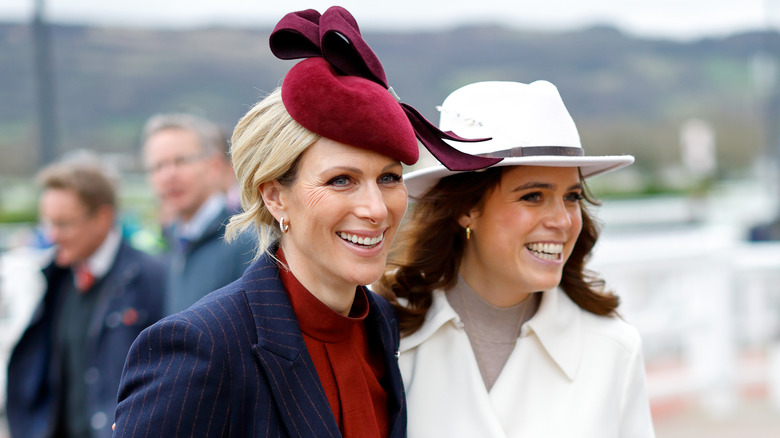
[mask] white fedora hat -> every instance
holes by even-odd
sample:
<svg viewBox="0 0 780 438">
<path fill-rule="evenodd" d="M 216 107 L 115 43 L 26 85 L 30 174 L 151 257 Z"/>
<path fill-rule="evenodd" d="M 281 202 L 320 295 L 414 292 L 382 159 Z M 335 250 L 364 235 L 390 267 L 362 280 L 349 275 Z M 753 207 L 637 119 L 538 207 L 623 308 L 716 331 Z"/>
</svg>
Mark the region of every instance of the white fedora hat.
<svg viewBox="0 0 780 438">
<path fill-rule="evenodd" d="M 470 84 L 456 90 L 447 97 L 441 106 L 440 130 L 453 132 L 459 136 L 467 138 L 491 138 L 483 142 L 470 143 L 448 142 L 455 148 L 470 155 L 503 158 L 491 167 L 523 165 L 561 167 L 580 167 L 583 177 L 589 177 L 627 166 L 634 162 L 634 157 L 629 155 L 605 156 L 585 156 L 575 124 L 564 104 L 556 87 L 548 81 L 536 81 L 529 84 L 501 81 L 490 81 Z M 409 172 L 404 177 L 410 196 L 421 196 L 443 177 L 462 172 L 450 170 L 440 165 Z"/>
</svg>

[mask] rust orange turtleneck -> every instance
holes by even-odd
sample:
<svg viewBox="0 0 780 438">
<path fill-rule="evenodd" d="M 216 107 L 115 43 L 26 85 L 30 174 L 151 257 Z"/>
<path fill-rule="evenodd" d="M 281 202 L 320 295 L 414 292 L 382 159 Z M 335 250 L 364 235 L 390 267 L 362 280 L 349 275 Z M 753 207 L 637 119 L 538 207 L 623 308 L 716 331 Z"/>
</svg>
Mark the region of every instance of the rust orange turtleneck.
<svg viewBox="0 0 780 438">
<path fill-rule="evenodd" d="M 389 414 L 387 393 L 381 383 L 385 370 L 382 352 L 378 340 L 374 343 L 376 347 L 372 349 L 367 334 L 365 322 L 369 309 L 365 288 L 358 286 L 349 316 L 341 315 L 328 307 L 308 291 L 289 270 L 280 266 L 280 275 L 299 323 L 307 349 L 311 357 L 328 401 L 343 437 L 387 437 L 389 433 Z M 280 247 L 276 255 L 282 263 L 287 264 Z"/>
</svg>

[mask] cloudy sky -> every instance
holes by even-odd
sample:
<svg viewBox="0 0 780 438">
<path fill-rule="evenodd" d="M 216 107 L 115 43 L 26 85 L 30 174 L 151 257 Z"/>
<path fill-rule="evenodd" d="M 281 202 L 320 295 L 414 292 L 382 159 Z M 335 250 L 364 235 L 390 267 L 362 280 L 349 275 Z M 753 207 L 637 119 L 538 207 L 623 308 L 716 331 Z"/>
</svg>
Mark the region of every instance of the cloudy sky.
<svg viewBox="0 0 780 438">
<path fill-rule="evenodd" d="M 542 1 L 514 0 L 385 0 L 381 1 L 359 0 L 138 0 L 0 0 L 0 21 L 28 21 L 33 14 L 35 2 L 44 2 L 46 17 L 56 22 L 116 25 L 182 27 L 218 24 L 255 25 L 272 25 L 286 12 L 309 8 L 321 11 L 334 4 L 344 6 L 352 12 L 363 29 L 396 30 L 451 27 L 467 23 L 491 22 L 517 26 L 545 29 L 564 29 L 597 23 L 612 24 L 637 35 L 680 39 L 724 35 L 739 31 L 766 28 L 780 29 L 780 0 L 546 0 Z"/>
</svg>

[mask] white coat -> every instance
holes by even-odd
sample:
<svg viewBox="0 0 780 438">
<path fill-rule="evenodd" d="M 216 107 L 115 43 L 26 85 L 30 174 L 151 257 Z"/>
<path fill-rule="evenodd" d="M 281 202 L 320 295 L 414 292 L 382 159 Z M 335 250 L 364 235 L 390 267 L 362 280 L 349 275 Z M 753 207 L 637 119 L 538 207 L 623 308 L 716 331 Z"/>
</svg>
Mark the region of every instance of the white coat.
<svg viewBox="0 0 780 438">
<path fill-rule="evenodd" d="M 515 437 L 530 438 L 642 438 L 654 436 L 647 394 L 640 336 L 634 328 L 619 318 L 597 316 L 581 309 L 560 288 L 545 292 L 536 315 L 524 325 L 515 347 L 490 392 L 486 390 L 472 349 L 460 318 L 447 301 L 443 291 L 434 292 L 433 302 L 422 328 L 401 341 L 399 362 L 407 396 L 409 438 L 456 437 L 483 438 Z"/>
</svg>

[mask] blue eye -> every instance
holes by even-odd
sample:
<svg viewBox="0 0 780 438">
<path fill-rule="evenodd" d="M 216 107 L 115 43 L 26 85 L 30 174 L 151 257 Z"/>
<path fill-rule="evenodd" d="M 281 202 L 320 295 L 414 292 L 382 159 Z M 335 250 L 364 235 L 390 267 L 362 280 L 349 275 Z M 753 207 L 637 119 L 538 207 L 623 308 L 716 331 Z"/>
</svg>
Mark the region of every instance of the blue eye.
<svg viewBox="0 0 780 438">
<path fill-rule="evenodd" d="M 333 178 L 329 180 L 327 184 L 329 185 L 336 186 L 342 186 L 346 185 L 350 182 L 350 178 L 349 177 L 344 175 L 340 175 Z"/>
<path fill-rule="evenodd" d="M 402 176 L 396 173 L 387 173 L 380 176 L 379 180 L 378 180 L 380 184 L 388 184 L 397 183 L 401 181 L 402 181 Z"/>
</svg>

